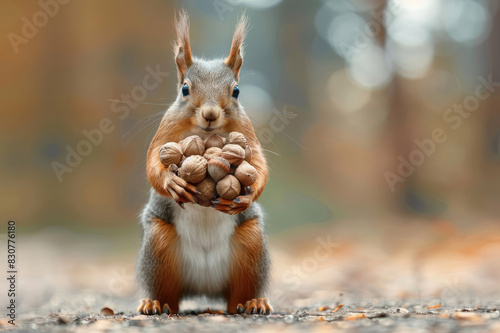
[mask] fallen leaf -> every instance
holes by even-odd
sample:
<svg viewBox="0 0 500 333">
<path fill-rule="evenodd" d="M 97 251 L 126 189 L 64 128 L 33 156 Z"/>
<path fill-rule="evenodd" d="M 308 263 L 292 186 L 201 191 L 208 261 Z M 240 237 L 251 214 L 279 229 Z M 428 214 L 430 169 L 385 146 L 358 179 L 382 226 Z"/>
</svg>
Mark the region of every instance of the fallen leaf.
<svg viewBox="0 0 500 333">
<path fill-rule="evenodd" d="M 365 308 L 363 307 L 358 307 L 355 309 L 359 310 L 363 310 Z"/>
<path fill-rule="evenodd" d="M 325 311 L 331 309 L 329 306 L 322 306 L 318 308 L 318 311 L 323 312 L 321 311 Z"/>
<path fill-rule="evenodd" d="M 324 322 L 325 321 L 323 317 L 321 317 L 320 320 Z"/>
<path fill-rule="evenodd" d="M 331 312 L 336 312 L 340 310 L 344 305 L 345 304 L 341 304 L 336 307 L 338 308 L 336 308 Z"/>
<path fill-rule="evenodd" d="M 71 319 L 67 318 L 67 317 L 62 315 L 58 315 L 57 320 L 59 324 L 68 324 L 72 322 Z"/>
<path fill-rule="evenodd" d="M 453 317 L 459 320 L 470 321 L 480 321 L 484 320 L 484 317 L 479 315 L 475 313 L 469 312 L 456 312 Z"/>
<path fill-rule="evenodd" d="M 362 319 L 366 319 L 368 318 L 364 315 L 366 314 L 361 313 L 359 314 L 354 314 L 349 316 L 344 319 L 347 321 L 353 321 Z"/>
<path fill-rule="evenodd" d="M 114 315 L 114 311 L 110 308 L 109 307 L 105 307 L 100 310 L 100 312 L 101 314 L 107 316 L 112 316 Z"/>
<path fill-rule="evenodd" d="M 439 304 L 438 305 L 430 306 L 429 306 L 424 309 L 432 309 L 439 308 L 443 305 Z"/>
</svg>

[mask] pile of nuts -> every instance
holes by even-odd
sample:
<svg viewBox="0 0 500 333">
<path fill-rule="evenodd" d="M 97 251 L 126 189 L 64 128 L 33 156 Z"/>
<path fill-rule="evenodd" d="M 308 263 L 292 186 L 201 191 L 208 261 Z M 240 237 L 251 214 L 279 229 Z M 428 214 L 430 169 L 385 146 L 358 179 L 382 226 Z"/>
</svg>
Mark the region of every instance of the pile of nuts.
<svg viewBox="0 0 500 333">
<path fill-rule="evenodd" d="M 244 135 L 238 132 L 231 132 L 227 140 L 217 134 L 213 134 L 204 141 L 198 135 L 189 136 L 178 143 L 170 141 L 160 148 L 160 159 L 162 163 L 184 180 L 196 186 L 206 200 L 210 200 L 217 195 L 225 199 L 232 200 L 241 194 L 245 194 L 245 188 L 251 185 L 256 181 L 257 171 L 250 163 L 252 158 L 252 152 Z"/>
</svg>

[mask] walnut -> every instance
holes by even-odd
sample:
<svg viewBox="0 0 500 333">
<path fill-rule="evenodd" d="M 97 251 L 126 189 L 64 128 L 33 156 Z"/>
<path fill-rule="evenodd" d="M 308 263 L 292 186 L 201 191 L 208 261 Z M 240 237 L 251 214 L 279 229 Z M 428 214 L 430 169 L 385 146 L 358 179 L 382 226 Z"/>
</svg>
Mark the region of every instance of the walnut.
<svg viewBox="0 0 500 333">
<path fill-rule="evenodd" d="M 160 161 L 166 166 L 168 166 L 172 164 L 177 165 L 181 160 L 183 156 L 181 149 L 181 147 L 178 143 L 172 142 L 168 142 L 161 147 L 159 153 L 160 157 Z"/>
<path fill-rule="evenodd" d="M 257 176 L 257 170 L 251 165 L 248 162 L 244 161 L 236 168 L 235 175 L 235 176 L 238 180 L 243 186 L 249 186 L 256 182 Z"/>
<path fill-rule="evenodd" d="M 232 200 L 237 197 L 240 193 L 241 189 L 241 187 L 240 183 L 236 177 L 232 175 L 226 175 L 225 177 L 218 182 L 216 186 L 216 190 L 220 197 L 221 197 L 228 200 Z"/>
<path fill-rule="evenodd" d="M 205 140 L 205 149 L 211 148 L 212 147 L 223 148 L 223 147 L 225 144 L 225 139 L 220 136 L 216 134 L 213 134 Z"/>
<path fill-rule="evenodd" d="M 204 155 L 203 156 L 208 160 L 215 157 L 221 157 L 222 151 L 222 149 L 217 147 L 211 147 L 206 150 Z"/>
<path fill-rule="evenodd" d="M 203 155 L 205 151 L 205 144 L 203 140 L 198 136 L 197 135 L 193 135 L 184 139 L 179 143 L 181 147 L 183 154 L 187 157 L 194 155 Z"/>
<path fill-rule="evenodd" d="M 244 149 L 246 148 L 247 142 L 247 141 L 243 134 L 238 132 L 232 132 L 229 134 L 229 138 L 228 140 L 230 144 L 236 144 L 240 146 Z"/>
<path fill-rule="evenodd" d="M 207 200 L 211 200 L 214 197 L 216 184 L 215 180 L 210 177 L 207 177 L 200 182 L 196 184 L 197 189 L 200 191 L 203 198 Z"/>
<path fill-rule="evenodd" d="M 226 144 L 222 150 L 221 157 L 225 159 L 232 165 L 239 165 L 244 160 L 245 156 L 245 151 L 241 146 L 234 144 Z"/>
<path fill-rule="evenodd" d="M 178 170 L 178 175 L 185 180 L 190 183 L 194 184 L 199 182 L 206 177 L 207 169 L 207 163 L 206 159 L 201 156 L 197 155 L 193 155 L 186 158 L 182 165 Z"/>
</svg>

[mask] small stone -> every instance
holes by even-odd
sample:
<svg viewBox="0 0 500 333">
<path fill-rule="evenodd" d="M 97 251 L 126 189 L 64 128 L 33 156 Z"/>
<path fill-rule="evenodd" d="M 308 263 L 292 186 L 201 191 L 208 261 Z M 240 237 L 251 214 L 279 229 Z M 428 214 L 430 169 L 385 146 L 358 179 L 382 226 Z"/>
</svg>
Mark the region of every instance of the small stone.
<svg viewBox="0 0 500 333">
<path fill-rule="evenodd" d="M 64 324 L 62 325 L 69 324 L 72 322 L 68 317 L 62 315 L 58 315 L 57 322 L 60 324 Z"/>
</svg>

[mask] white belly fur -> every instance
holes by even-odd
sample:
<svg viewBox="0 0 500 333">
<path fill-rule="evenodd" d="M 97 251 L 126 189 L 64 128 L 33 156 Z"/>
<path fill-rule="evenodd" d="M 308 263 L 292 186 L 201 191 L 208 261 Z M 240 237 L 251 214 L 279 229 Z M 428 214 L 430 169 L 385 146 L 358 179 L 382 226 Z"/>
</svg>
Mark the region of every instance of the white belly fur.
<svg viewBox="0 0 500 333">
<path fill-rule="evenodd" d="M 177 208 L 174 219 L 176 230 L 180 238 L 180 245 L 184 287 L 187 294 L 200 294 L 216 296 L 221 293 L 229 281 L 231 249 L 230 240 L 236 226 L 235 218 L 214 209 L 192 204 L 185 204 L 185 209 Z"/>
</svg>

